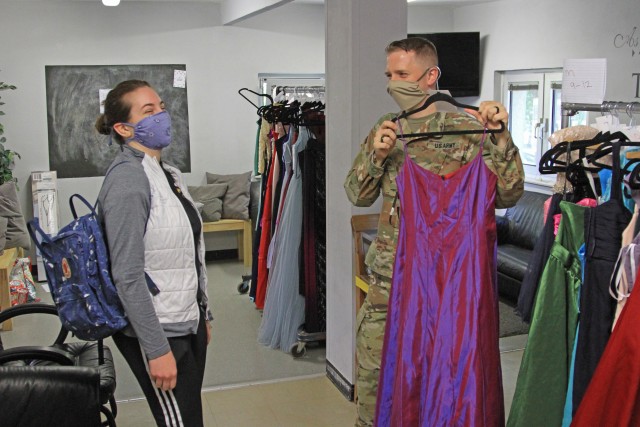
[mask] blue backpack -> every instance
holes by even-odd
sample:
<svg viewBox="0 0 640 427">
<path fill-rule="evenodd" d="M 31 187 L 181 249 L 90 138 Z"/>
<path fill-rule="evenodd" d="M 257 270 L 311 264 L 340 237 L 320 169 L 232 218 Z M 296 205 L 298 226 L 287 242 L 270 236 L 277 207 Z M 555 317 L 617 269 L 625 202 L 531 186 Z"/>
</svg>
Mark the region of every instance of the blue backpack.
<svg viewBox="0 0 640 427">
<path fill-rule="evenodd" d="M 38 217 L 28 221 L 28 230 L 42 256 L 47 278 L 54 302 L 58 310 L 58 315 L 65 328 L 82 340 L 99 340 L 107 337 L 124 328 L 128 323 L 115 286 L 111 277 L 108 251 L 94 207 L 84 198 L 78 194 L 70 196 L 69 203 L 74 220 L 60 230 L 56 236 L 51 236 L 44 232 L 39 225 Z M 91 210 L 88 214 L 78 217 L 73 202 L 74 197 L 80 200 Z M 36 232 L 41 236 L 41 242 L 37 239 Z"/>
</svg>

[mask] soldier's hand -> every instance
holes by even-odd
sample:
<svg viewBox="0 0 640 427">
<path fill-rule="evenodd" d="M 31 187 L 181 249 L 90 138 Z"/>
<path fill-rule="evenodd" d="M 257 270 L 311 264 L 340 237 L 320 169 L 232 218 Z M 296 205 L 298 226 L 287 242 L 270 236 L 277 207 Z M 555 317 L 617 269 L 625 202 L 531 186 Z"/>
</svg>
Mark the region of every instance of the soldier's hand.
<svg viewBox="0 0 640 427">
<path fill-rule="evenodd" d="M 489 129 L 499 129 L 503 124 L 505 131 L 502 132 L 496 135 L 496 145 L 501 148 L 503 148 L 507 145 L 508 137 L 508 132 L 506 132 L 509 115 L 505 106 L 496 101 L 485 101 L 480 104 L 478 112 L 467 108 L 465 111 L 474 116 Z"/>
<path fill-rule="evenodd" d="M 397 123 L 388 120 L 383 122 L 375 134 L 374 138 L 373 147 L 375 155 L 375 158 L 378 163 L 382 163 L 388 156 L 390 151 L 395 145 L 397 137 L 396 133 L 397 127 Z"/>
</svg>

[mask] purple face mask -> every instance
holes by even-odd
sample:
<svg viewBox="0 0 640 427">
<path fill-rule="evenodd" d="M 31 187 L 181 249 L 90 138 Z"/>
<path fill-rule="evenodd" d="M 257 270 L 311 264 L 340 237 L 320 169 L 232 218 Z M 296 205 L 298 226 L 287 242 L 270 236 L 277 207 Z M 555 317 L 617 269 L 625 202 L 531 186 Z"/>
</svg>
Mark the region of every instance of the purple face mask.
<svg viewBox="0 0 640 427">
<path fill-rule="evenodd" d="M 148 148 L 157 150 L 167 147 L 171 141 L 171 119 L 169 114 L 165 110 L 158 113 L 147 117 L 135 124 L 123 123 L 134 128 L 134 136 L 125 140 L 127 142 L 136 141 Z"/>
</svg>

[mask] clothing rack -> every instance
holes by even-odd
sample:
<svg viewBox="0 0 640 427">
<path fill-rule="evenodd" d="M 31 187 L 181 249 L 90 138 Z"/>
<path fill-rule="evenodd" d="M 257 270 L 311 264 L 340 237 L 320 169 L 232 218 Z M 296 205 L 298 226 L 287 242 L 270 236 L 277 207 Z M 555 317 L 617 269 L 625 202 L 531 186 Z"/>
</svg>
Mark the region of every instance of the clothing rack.
<svg viewBox="0 0 640 427">
<path fill-rule="evenodd" d="M 561 127 L 565 128 L 569 126 L 569 118 L 580 111 L 589 111 L 607 113 L 617 111 L 623 111 L 630 115 L 630 116 L 635 113 L 640 114 L 640 102 L 603 101 L 601 104 L 575 103 L 562 102 L 561 104 L 562 116 Z"/>
<path fill-rule="evenodd" d="M 319 85 L 311 86 L 302 85 L 298 86 L 275 86 L 273 89 L 273 95 L 274 99 L 278 99 L 283 96 L 287 99 L 291 97 L 295 99 L 302 100 L 306 98 L 313 99 L 319 98 L 324 99 L 325 95 L 325 86 L 317 86 Z"/>
</svg>

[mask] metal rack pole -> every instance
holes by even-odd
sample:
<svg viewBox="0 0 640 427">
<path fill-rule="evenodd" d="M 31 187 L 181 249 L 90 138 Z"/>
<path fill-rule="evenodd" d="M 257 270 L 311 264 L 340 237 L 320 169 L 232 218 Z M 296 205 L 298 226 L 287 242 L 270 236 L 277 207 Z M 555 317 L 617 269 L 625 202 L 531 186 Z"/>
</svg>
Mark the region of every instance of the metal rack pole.
<svg viewBox="0 0 640 427">
<path fill-rule="evenodd" d="M 603 101 L 601 104 L 573 103 L 564 102 L 561 104 L 562 116 L 561 128 L 565 128 L 569 126 L 569 118 L 580 111 L 589 111 L 605 113 L 618 110 L 627 112 L 629 114 L 640 113 L 640 102 Z"/>
</svg>

